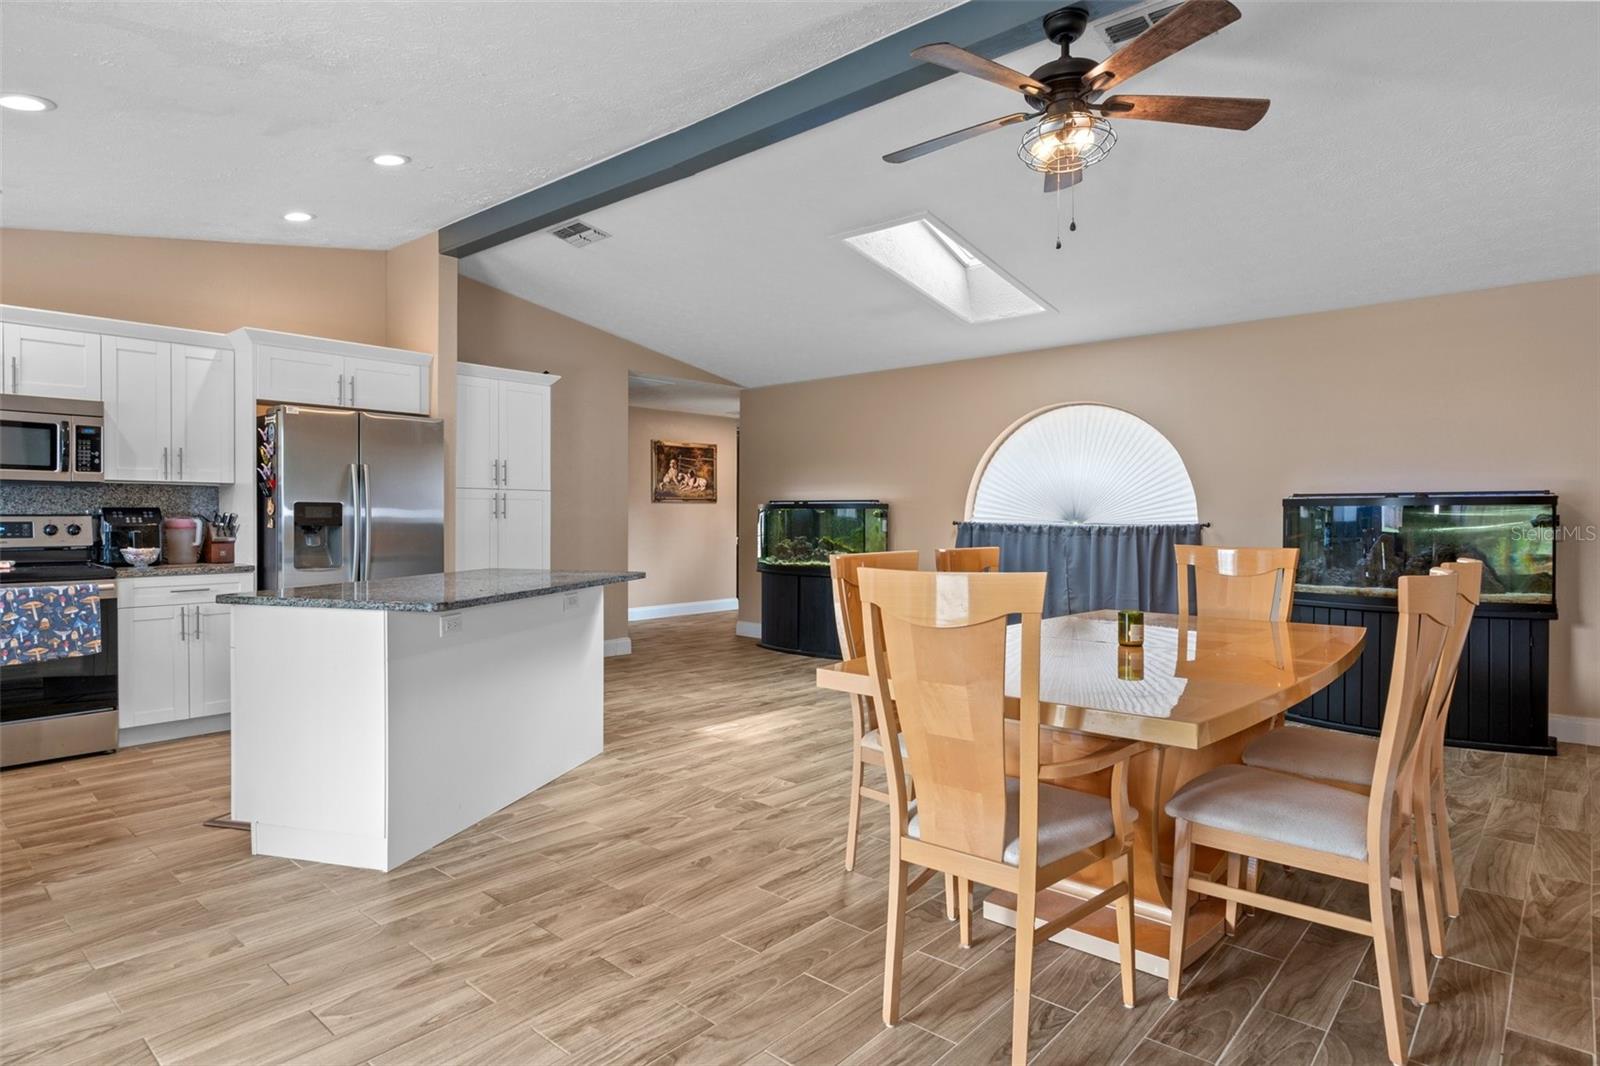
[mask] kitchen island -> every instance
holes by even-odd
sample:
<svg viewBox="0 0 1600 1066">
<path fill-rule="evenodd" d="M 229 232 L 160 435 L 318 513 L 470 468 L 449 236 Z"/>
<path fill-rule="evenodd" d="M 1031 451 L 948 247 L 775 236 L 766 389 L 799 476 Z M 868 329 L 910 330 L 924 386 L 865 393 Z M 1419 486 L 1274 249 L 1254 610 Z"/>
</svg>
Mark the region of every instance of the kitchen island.
<svg viewBox="0 0 1600 1066">
<path fill-rule="evenodd" d="M 578 572 L 490 569 L 295 588 L 283 592 L 219 596 L 232 612 L 232 816 L 250 827 L 253 853 L 389 871 L 600 753 L 603 746 L 603 586 L 644 577 L 639 572 Z"/>
</svg>

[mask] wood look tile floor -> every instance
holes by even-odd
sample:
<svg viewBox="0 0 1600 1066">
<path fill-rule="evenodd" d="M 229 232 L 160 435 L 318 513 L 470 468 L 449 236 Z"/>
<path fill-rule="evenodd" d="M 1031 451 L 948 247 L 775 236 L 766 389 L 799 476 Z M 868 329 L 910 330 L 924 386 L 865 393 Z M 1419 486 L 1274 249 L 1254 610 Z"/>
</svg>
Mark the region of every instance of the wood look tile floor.
<svg viewBox="0 0 1600 1066">
<path fill-rule="evenodd" d="M 886 1030 L 879 1021 L 888 827 L 881 808 L 870 808 L 856 873 L 842 870 L 849 736 L 845 698 L 814 690 L 812 660 L 763 651 L 733 636 L 729 615 L 639 623 L 632 657 L 607 661 L 607 753 L 388 875 L 249 856 L 247 835 L 200 825 L 228 807 L 228 738 L 213 736 L 0 774 L 0 1059 L 7 1063 L 407 1063 L 976 1064 L 1008 1057 L 1011 931 L 978 919 L 973 948 L 961 950 L 935 890 L 918 894 L 909 923 L 903 1025 Z M 1556 760 L 1452 750 L 1448 778 L 1465 909 L 1449 930 L 1450 957 L 1432 966 L 1432 1004 L 1410 1008 L 1416 1062 L 1593 1063 L 1595 1044 L 1599 751 L 1570 746 Z M 1356 937 L 1277 916 L 1256 916 L 1190 971 L 1184 1000 L 1169 1004 L 1161 981 L 1140 977 L 1136 1009 L 1120 1006 L 1114 965 L 1049 944 L 1035 967 L 1032 1046 L 1037 1064 L 1381 1063 L 1382 1027 L 1369 948 Z M 1361 914 L 1364 891 L 1269 868 L 1271 890 Z"/>
</svg>

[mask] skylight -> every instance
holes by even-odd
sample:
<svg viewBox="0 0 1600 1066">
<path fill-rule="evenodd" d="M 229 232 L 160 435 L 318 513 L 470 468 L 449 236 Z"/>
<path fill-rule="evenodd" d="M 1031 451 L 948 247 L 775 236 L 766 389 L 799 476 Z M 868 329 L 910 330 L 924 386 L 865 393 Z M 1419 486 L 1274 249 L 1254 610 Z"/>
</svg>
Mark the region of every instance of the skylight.
<svg viewBox="0 0 1600 1066">
<path fill-rule="evenodd" d="M 1048 304 L 991 263 L 937 219 L 925 213 L 842 237 L 843 241 L 965 322 L 976 324 L 1025 316 L 1051 310 Z"/>
</svg>

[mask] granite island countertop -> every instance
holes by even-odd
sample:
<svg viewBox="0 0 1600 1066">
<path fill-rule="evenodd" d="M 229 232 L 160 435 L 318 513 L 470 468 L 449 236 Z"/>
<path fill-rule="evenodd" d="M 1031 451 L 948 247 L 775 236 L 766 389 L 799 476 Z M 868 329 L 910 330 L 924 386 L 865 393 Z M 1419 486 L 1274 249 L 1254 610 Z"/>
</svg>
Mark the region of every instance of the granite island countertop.
<svg viewBox="0 0 1600 1066">
<path fill-rule="evenodd" d="M 640 571 L 571 571 L 482 569 L 391 578 L 362 582 L 304 586 L 276 594 L 263 592 L 219 595 L 216 602 L 228 605 L 276 606 L 409 612 L 443 612 L 636 580 L 646 576 Z"/>
</svg>

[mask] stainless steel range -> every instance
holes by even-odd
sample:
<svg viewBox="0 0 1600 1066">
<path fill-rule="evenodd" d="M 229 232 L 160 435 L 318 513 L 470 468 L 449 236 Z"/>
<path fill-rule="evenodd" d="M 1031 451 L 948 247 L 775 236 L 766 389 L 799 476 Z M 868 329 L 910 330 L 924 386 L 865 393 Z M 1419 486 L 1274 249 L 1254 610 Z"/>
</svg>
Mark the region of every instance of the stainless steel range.
<svg viewBox="0 0 1600 1066">
<path fill-rule="evenodd" d="M 24 587 L 43 591 L 70 586 L 95 586 L 100 598 L 100 644 L 97 652 L 0 665 L 0 768 L 81 754 L 116 750 L 118 739 L 117 605 L 115 571 L 94 561 L 95 526 L 90 515 L 0 515 L 0 587 Z M 14 632 L 36 623 L 20 610 L 6 621 Z"/>
</svg>

